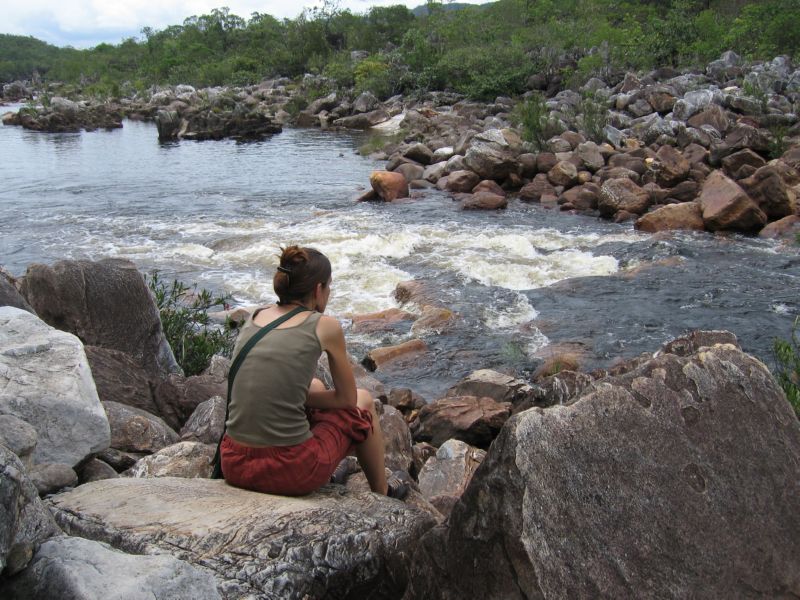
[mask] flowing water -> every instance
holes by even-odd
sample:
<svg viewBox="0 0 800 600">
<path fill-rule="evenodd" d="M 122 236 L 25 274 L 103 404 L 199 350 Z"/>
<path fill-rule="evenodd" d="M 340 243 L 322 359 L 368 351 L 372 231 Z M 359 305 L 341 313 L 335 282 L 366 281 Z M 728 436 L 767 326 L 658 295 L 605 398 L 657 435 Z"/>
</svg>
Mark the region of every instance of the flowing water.
<svg viewBox="0 0 800 600">
<path fill-rule="evenodd" d="M 355 154 L 362 135 L 291 129 L 262 142 L 243 144 L 228 141 L 160 144 L 153 124 L 125 121 L 123 130 L 44 135 L 14 127 L 0 127 L 0 264 L 17 276 L 31 263 L 84 258 L 123 257 L 134 261 L 143 272 L 153 271 L 233 296 L 237 305 L 273 302 L 271 283 L 278 246 L 293 243 L 315 246 L 332 258 L 334 283 L 329 310 L 349 329 L 349 316 L 398 306 L 392 295 L 398 281 L 423 280 L 435 299 L 458 315 L 449 330 L 420 334 L 430 348 L 423 360 L 375 374 L 389 386 L 411 387 L 431 400 L 458 379 L 477 368 L 492 368 L 526 376 L 554 345 L 568 342 L 582 353 L 585 367 L 605 366 L 619 358 L 656 350 L 661 343 L 693 327 L 724 328 L 736 332 L 744 348 L 771 365 L 772 338 L 789 336 L 793 316 L 799 312 L 800 257 L 797 251 L 758 239 L 705 234 L 645 235 L 634 232 L 630 224 L 611 224 L 593 218 L 569 215 L 512 200 L 507 211 L 462 213 L 448 195 L 428 190 L 412 200 L 388 204 L 353 202 L 367 184 L 370 172 L 384 165 Z M 347 335 L 350 352 L 359 359 L 373 347 L 401 342 L 413 336 L 407 323 L 387 333 Z"/>
</svg>

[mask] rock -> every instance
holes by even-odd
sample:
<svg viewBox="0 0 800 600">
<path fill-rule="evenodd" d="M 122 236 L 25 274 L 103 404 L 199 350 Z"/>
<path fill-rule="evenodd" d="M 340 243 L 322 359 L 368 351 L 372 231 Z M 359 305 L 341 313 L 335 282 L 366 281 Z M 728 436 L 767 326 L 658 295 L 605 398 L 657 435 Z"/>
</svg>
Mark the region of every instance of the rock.
<svg viewBox="0 0 800 600">
<path fill-rule="evenodd" d="M 655 111 L 663 115 L 672 111 L 676 101 L 674 89 L 668 86 L 658 86 L 647 91 L 645 95 L 647 101 Z"/>
<path fill-rule="evenodd" d="M 379 100 L 370 92 L 366 91 L 361 93 L 353 102 L 353 113 L 366 113 L 375 110 L 379 105 Z"/>
<path fill-rule="evenodd" d="M 625 153 L 619 153 L 610 157 L 608 161 L 608 166 L 612 168 L 620 167 L 628 169 L 642 175 L 648 170 L 644 159 L 639 156 L 635 156 Z"/>
<path fill-rule="evenodd" d="M 687 121 L 687 125 L 700 130 L 703 126 L 711 126 L 718 132 L 724 135 L 730 129 L 731 122 L 725 110 L 717 104 L 710 104 L 707 108 L 691 117 Z"/>
<path fill-rule="evenodd" d="M 549 181 L 547 175 L 543 173 L 539 173 L 534 177 L 533 181 L 523 186 L 519 193 L 519 200 L 539 202 L 543 196 L 550 195 L 555 196 L 556 192 L 554 187 Z"/>
<path fill-rule="evenodd" d="M 759 155 L 748 148 L 744 149 L 729 155 L 722 159 L 722 166 L 727 175 L 736 179 L 736 175 L 741 171 L 742 167 L 747 166 L 753 167 L 753 172 L 758 169 L 766 165 L 766 161 Z"/>
<path fill-rule="evenodd" d="M 464 161 L 468 169 L 477 173 L 480 179 L 491 179 L 502 180 L 517 168 L 514 153 L 503 132 L 498 129 L 490 129 L 481 133 L 476 134 L 472 139 L 471 144 L 465 155 Z"/>
<path fill-rule="evenodd" d="M 19 292 L 15 284 L 16 280 L 0 268 L 0 306 L 10 306 L 24 310 L 31 313 L 35 313 L 33 309 Z"/>
<path fill-rule="evenodd" d="M 444 176 L 446 169 L 446 162 L 437 162 L 437 163 L 430 165 L 424 169 L 422 177 L 423 179 L 432 183 L 436 183 L 438 180 Z"/>
<path fill-rule="evenodd" d="M 443 307 L 426 305 L 422 307 L 421 314 L 411 327 L 412 334 L 418 335 L 433 332 L 440 334 L 453 326 L 455 320 L 458 316 L 451 310 Z"/>
<path fill-rule="evenodd" d="M 30 559 L 35 546 L 46 539 L 60 533 L 48 510 L 42 503 L 36 489 L 27 476 L 25 469 L 17 456 L 0 443 L 0 573 L 10 576 L 24 568 Z"/>
<path fill-rule="evenodd" d="M 446 397 L 423 407 L 419 414 L 419 425 L 414 434 L 414 440 L 429 442 L 435 446 L 440 446 L 449 439 L 458 439 L 480 448 L 487 448 L 510 415 L 512 405 L 507 402 L 499 403 L 488 397 L 460 396 L 458 397 Z"/>
<path fill-rule="evenodd" d="M 703 231 L 705 227 L 700 206 L 698 202 L 685 202 L 677 204 L 666 205 L 644 215 L 635 222 L 635 229 L 642 231 L 652 233 L 669 230 L 690 230 Z"/>
<path fill-rule="evenodd" d="M 598 199 L 598 208 L 602 216 L 609 217 L 620 211 L 624 211 L 638 215 L 643 214 L 649 207 L 651 203 L 649 194 L 630 179 L 611 179 L 603 183 Z"/>
<path fill-rule="evenodd" d="M 158 409 L 156 414 L 165 420 L 167 425 L 178 432 L 199 405 L 211 398 L 217 396 L 227 397 L 227 372 L 224 365 L 219 372 L 208 372 L 187 378 L 180 375 L 174 374 L 161 381 L 154 391 L 154 401 Z"/>
<path fill-rule="evenodd" d="M 157 415 L 159 410 L 154 400 L 152 390 L 157 384 L 150 374 L 130 355 L 122 351 L 94 346 L 86 346 L 85 351 L 100 400 L 116 402 L 144 410 Z"/>
<path fill-rule="evenodd" d="M 686 122 L 693 116 L 698 113 L 705 110 L 712 104 L 721 104 L 723 100 L 723 94 L 717 89 L 703 89 L 687 92 L 681 99 L 677 100 L 673 108 L 673 115 L 678 120 Z"/>
<path fill-rule="evenodd" d="M 94 457 L 81 467 L 79 474 L 79 480 L 81 484 L 113 478 L 117 478 L 119 476 L 115 470 L 107 463 Z"/>
<path fill-rule="evenodd" d="M 767 239 L 785 239 L 791 241 L 796 240 L 796 236 L 800 233 L 800 218 L 796 215 L 790 215 L 766 225 L 759 233 L 759 237 Z"/>
<path fill-rule="evenodd" d="M 324 110 L 329 111 L 335 108 L 339 101 L 336 92 L 332 92 L 326 96 L 317 99 L 309 104 L 306 110 L 312 115 L 316 115 Z"/>
<path fill-rule="evenodd" d="M 407 158 L 423 165 L 427 165 L 431 164 L 433 158 L 433 154 L 429 148 L 424 144 L 418 143 L 411 146 L 402 154 Z"/>
<path fill-rule="evenodd" d="M 454 152 L 454 146 L 444 146 L 433 151 L 433 162 L 437 162 L 436 163 L 449 160 L 453 156 Z"/>
<path fill-rule="evenodd" d="M 500 195 L 485 191 L 481 191 L 465 198 L 461 203 L 461 208 L 465 210 L 494 210 L 506 208 L 509 203 L 505 195 Z"/>
<path fill-rule="evenodd" d="M 220 396 L 215 396 L 198 405 L 180 432 L 180 437 L 182 441 L 198 442 L 216 445 L 224 432 L 226 408 L 226 400 Z"/>
<path fill-rule="evenodd" d="M 451 171 L 447 177 L 447 183 L 446 187 L 447 191 L 469 193 L 480 181 L 480 176 L 472 171 L 469 170 Z"/>
<path fill-rule="evenodd" d="M 61 490 L 68 487 L 75 487 L 78 483 L 78 478 L 77 474 L 70 465 L 54 463 L 35 464 L 28 472 L 29 478 L 36 488 L 40 496 L 44 496 Z"/>
<path fill-rule="evenodd" d="M 486 192 L 502 196 L 506 196 L 506 193 L 501 186 L 492 180 L 484 180 L 480 182 L 471 190 L 474 195 L 480 192 Z"/>
<path fill-rule="evenodd" d="M 509 402 L 515 404 L 524 401 L 533 393 L 533 389 L 523 380 L 489 369 L 482 369 L 473 372 L 450 388 L 445 393 L 446 397 L 472 396 L 479 397 L 488 397 L 499 403 Z"/>
<path fill-rule="evenodd" d="M 26 468 L 30 467 L 32 463 L 31 457 L 37 443 L 38 435 L 36 429 L 26 422 L 10 414 L 0 414 L 0 445 L 4 446 L 10 450 L 16 455 Z"/>
<path fill-rule="evenodd" d="M 182 560 L 164 554 L 149 556 L 128 554 L 114 549 L 106 544 L 78 537 L 58 537 L 44 542 L 26 570 L 13 579 L 0 584 L 0 595 L 21 600 L 47 600 L 53 598 L 68 598 L 72 600 L 94 600 L 100 598 L 111 600 L 129 600 L 151 598 L 169 598 L 175 600 L 221 600 L 213 575 L 204 570 L 197 569 Z"/>
<path fill-rule="evenodd" d="M 582 165 L 591 172 L 595 172 L 605 166 L 605 160 L 600 151 L 600 148 L 593 142 L 585 142 L 578 145 L 575 151 L 575 155 L 579 158 Z"/>
<path fill-rule="evenodd" d="M 454 155 L 446 161 L 445 166 L 445 174 L 449 174 L 457 171 L 461 171 L 468 170 L 463 155 Z"/>
<path fill-rule="evenodd" d="M 685 335 L 674 339 L 664 344 L 658 353 L 665 354 L 672 354 L 683 357 L 687 357 L 699 351 L 701 348 L 714 346 L 718 344 L 727 344 L 741 350 L 741 348 L 735 335 L 731 332 L 719 330 L 694 330 Z M 620 375 L 629 371 L 620 371 Z"/>
<path fill-rule="evenodd" d="M 720 165 L 723 158 L 739 150 L 748 148 L 757 153 L 767 153 L 769 148 L 769 138 L 764 132 L 744 123 L 737 123 L 723 140 L 711 142 L 709 161 L 711 165 L 716 166 Z"/>
<path fill-rule="evenodd" d="M 212 461 L 216 452 L 216 440 L 213 445 L 189 441 L 183 441 L 163 448 L 149 455 L 142 458 L 121 475 L 128 477 L 140 478 L 146 477 L 210 478 L 212 471 Z"/>
<path fill-rule="evenodd" d="M 562 186 L 566 188 L 570 187 L 576 184 L 578 180 L 578 172 L 576 166 L 570 162 L 561 160 L 554 167 L 547 172 L 547 176 L 550 183 L 555 186 Z"/>
<path fill-rule="evenodd" d="M 425 169 L 418 164 L 408 163 L 404 163 L 395 168 L 394 172 L 402 174 L 407 182 L 412 182 L 423 178 Z"/>
<path fill-rule="evenodd" d="M 600 188 L 596 184 L 590 183 L 571 188 L 563 193 L 559 198 L 558 203 L 565 207 L 568 205 L 572 210 L 589 211 L 597 208 L 598 198 Z"/>
<path fill-rule="evenodd" d="M 410 322 L 414 320 L 415 316 L 411 313 L 395 308 L 392 308 L 379 312 L 360 315 L 355 315 L 351 318 L 352 324 L 352 331 L 355 333 L 370 333 L 390 331 L 394 331 L 399 324 Z"/>
<path fill-rule="evenodd" d="M 366 129 L 384 123 L 390 119 L 389 114 L 383 108 L 379 108 L 369 112 L 336 119 L 332 122 L 335 126 L 353 129 Z"/>
<path fill-rule="evenodd" d="M 437 290 L 427 281 L 411 280 L 397 283 L 393 295 L 396 301 L 402 305 L 408 303 L 414 303 L 420 306 L 441 306 L 442 304 L 436 295 Z"/>
<path fill-rule="evenodd" d="M 754 174 L 737 182 L 741 187 L 766 215 L 769 220 L 779 219 L 794 214 L 794 195 L 789 189 L 780 173 L 779 169 L 773 165 L 765 165 L 757 170 Z"/>
<path fill-rule="evenodd" d="M 763 227 L 767 223 L 767 218 L 763 211 L 751 200 L 741 187 L 718 170 L 710 174 L 704 183 L 699 199 L 705 226 L 709 231 L 725 230 L 750 231 Z"/>
<path fill-rule="evenodd" d="M 410 472 L 413 464 L 412 437 L 408 426 L 400 411 L 390 405 L 382 405 L 379 417 L 381 428 L 383 432 L 385 448 L 385 466 L 392 471 L 399 470 Z"/>
<path fill-rule="evenodd" d="M 362 363 L 368 370 L 373 371 L 388 366 L 389 364 L 401 359 L 406 360 L 417 357 L 418 355 L 427 351 L 427 345 L 421 340 L 417 339 L 413 339 L 397 345 L 382 347 L 371 350 L 363 360 Z"/>
<path fill-rule="evenodd" d="M 99 400 L 81 342 L 74 335 L 52 328 L 30 313 L 14 307 L 0 307 L 0 413 L 12 415 L 29 424 L 36 430 L 38 441 L 31 457 L 34 464 L 59 462 L 74 466 L 87 457 L 108 447 L 110 438 L 109 425 Z"/>
<path fill-rule="evenodd" d="M 393 388 L 389 393 L 387 403 L 391 406 L 403 412 L 418 409 L 425 405 L 425 401 L 417 394 L 408 388 Z"/>
<path fill-rule="evenodd" d="M 384 171 L 374 171 L 370 177 L 370 183 L 373 189 L 378 195 L 382 199 L 387 202 L 393 201 L 399 198 L 405 198 L 409 196 L 408 184 L 404 176 L 399 173 Z"/>
<path fill-rule="evenodd" d="M 691 180 L 687 180 L 681 182 L 671 189 L 667 191 L 667 197 L 672 198 L 680 202 L 689 202 L 695 200 L 699 192 L 700 187 L 696 181 Z"/>
<path fill-rule="evenodd" d="M 719 81 L 724 81 L 736 76 L 740 73 L 738 66 L 741 65 L 741 59 L 734 51 L 727 51 L 722 54 L 721 58 L 708 64 L 706 68 L 706 72 L 710 77 Z"/>
<path fill-rule="evenodd" d="M 23 81 L 14 81 L 10 83 L 3 84 L 2 89 L 2 96 L 4 100 L 13 102 L 32 97 L 32 92 Z"/>
<path fill-rule="evenodd" d="M 793 533 L 800 530 L 800 424 L 765 365 L 730 345 L 717 345 L 684 357 L 667 354 L 650 360 L 624 376 L 600 380 L 566 406 L 529 410 L 510 418 L 445 524 L 427 533 L 416 551 L 406 598 L 483 598 L 487 599 L 629 597 L 691 596 L 698 591 L 713 598 L 750 598 L 799 592 L 800 539 Z"/>
<path fill-rule="evenodd" d="M 146 455 L 142 453 L 124 452 L 111 448 L 97 455 L 99 459 L 108 464 L 117 472 L 121 472 L 126 470 L 135 464 Z"/>
<path fill-rule="evenodd" d="M 178 135 L 181 129 L 182 121 L 177 111 L 173 110 L 159 110 L 154 118 L 157 128 L 159 141 L 164 142 L 178 139 Z"/>
<path fill-rule="evenodd" d="M 162 419 L 143 410 L 113 402 L 103 402 L 103 407 L 108 417 L 111 429 L 111 447 L 122 451 L 151 453 L 178 442 L 181 438 Z"/>
<path fill-rule="evenodd" d="M 144 370 L 154 377 L 161 377 L 180 370 L 163 333 L 159 313 L 147 284 L 132 262 L 120 259 L 106 259 L 99 261 L 59 261 L 50 266 L 35 264 L 28 268 L 22 284 L 21 291 L 41 319 L 53 326 L 78 336 L 85 344 L 119 351 L 131 355 Z M 126 298 L 124 303 L 119 302 L 119 298 Z"/>
<path fill-rule="evenodd" d="M 536 157 L 536 169 L 538 173 L 547 174 L 559 161 L 553 152 L 541 152 Z"/>
<path fill-rule="evenodd" d="M 454 504 L 461 496 L 469 484 L 476 469 L 484 461 L 486 451 L 471 446 L 459 440 L 452 439 L 447 441 L 437 450 L 435 455 L 427 460 L 422 467 L 419 474 L 419 485 L 421 493 L 445 516 L 449 515 Z"/>
<path fill-rule="evenodd" d="M 341 486 L 326 486 L 309 496 L 298 498 L 274 496 L 234 488 L 219 480 L 165 478 L 143 479 L 122 478 L 88 484 L 52 499 L 56 520 L 72 535 L 81 535 L 127 548 L 146 548 L 152 553 L 174 553 L 179 547 L 182 559 L 212 571 L 227 597 L 278 598 L 362 597 L 367 589 L 374 598 L 400 597 L 407 584 L 407 568 L 417 539 L 435 523 L 434 518 L 403 503 L 368 492 L 350 493 Z"/>
<path fill-rule="evenodd" d="M 671 187 L 676 185 L 688 177 L 690 169 L 690 164 L 681 154 L 678 150 L 671 146 L 662 146 L 658 151 L 656 155 L 656 162 L 657 166 L 656 177 L 656 182 L 663 187 Z"/>
</svg>

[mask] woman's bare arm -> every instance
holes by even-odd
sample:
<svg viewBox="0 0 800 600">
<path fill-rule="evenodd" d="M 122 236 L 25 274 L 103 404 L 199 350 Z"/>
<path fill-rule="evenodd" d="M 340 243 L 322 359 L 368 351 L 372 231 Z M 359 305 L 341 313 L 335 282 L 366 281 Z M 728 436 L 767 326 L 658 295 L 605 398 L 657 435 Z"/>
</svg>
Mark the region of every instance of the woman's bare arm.
<svg viewBox="0 0 800 600">
<path fill-rule="evenodd" d="M 348 359 L 344 334 L 340 324 L 334 317 L 322 316 L 319 320 L 317 327 L 317 334 L 323 351 L 327 353 L 334 385 L 334 389 L 322 391 L 309 391 L 306 406 L 313 408 L 355 408 L 357 404 L 357 395 L 355 379 Z"/>
</svg>

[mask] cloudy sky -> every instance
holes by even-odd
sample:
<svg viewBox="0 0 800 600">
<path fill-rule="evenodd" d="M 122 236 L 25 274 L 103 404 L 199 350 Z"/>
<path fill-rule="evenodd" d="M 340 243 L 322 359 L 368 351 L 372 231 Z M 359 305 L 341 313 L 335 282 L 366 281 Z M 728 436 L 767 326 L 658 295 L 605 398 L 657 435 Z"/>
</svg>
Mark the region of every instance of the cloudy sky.
<svg viewBox="0 0 800 600">
<path fill-rule="evenodd" d="M 321 5 L 322 1 L 304 0 L 297 1 L 285 0 L 17 0 L 3 4 L 0 33 L 32 36 L 58 46 L 70 45 L 76 48 L 87 48 L 102 42 L 116 44 L 128 37 L 138 37 L 142 28 L 146 26 L 161 29 L 169 25 L 181 24 L 186 17 L 209 13 L 212 9 L 227 6 L 233 14 L 247 18 L 254 12 L 267 13 L 279 18 L 294 18 L 307 6 Z M 425 3 L 425 0 L 341 0 L 340 7 L 349 9 L 355 12 L 365 12 L 372 6 L 384 6 L 403 4 L 411 8 Z M 479 3 L 487 0 L 458 0 L 462 2 Z"/>
</svg>

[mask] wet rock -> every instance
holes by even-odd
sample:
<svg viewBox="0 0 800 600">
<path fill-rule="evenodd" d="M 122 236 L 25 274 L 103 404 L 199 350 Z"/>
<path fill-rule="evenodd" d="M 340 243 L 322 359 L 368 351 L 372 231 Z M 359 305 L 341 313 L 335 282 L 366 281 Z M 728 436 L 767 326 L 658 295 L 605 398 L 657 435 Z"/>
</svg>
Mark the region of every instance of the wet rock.
<svg viewBox="0 0 800 600">
<path fill-rule="evenodd" d="M 703 231 L 705 227 L 700 206 L 698 202 L 684 202 L 677 204 L 666 205 L 644 215 L 635 222 L 635 229 L 642 231 L 652 233 L 669 230 L 688 230 Z"/>
<path fill-rule="evenodd" d="M 454 505 L 464 492 L 469 484 L 476 469 L 482 462 L 487 452 L 471 446 L 459 440 L 452 439 L 447 441 L 423 465 L 419 474 L 419 485 L 421 493 L 445 516 L 449 515 Z"/>
<path fill-rule="evenodd" d="M 566 188 L 571 187 L 578 183 L 578 172 L 576 166 L 570 162 L 561 160 L 554 167 L 547 172 L 548 181 L 555 186 L 562 186 Z"/>
<path fill-rule="evenodd" d="M 210 478 L 212 471 L 212 463 L 216 450 L 216 444 L 206 444 L 198 442 L 184 441 L 164 447 L 150 455 L 143 457 L 121 475 L 134 478 L 149 477 Z"/>
<path fill-rule="evenodd" d="M 421 340 L 417 339 L 413 339 L 400 344 L 373 349 L 367 355 L 362 362 L 366 368 L 372 371 L 385 367 L 391 363 L 400 359 L 407 360 L 427 351 L 427 345 Z"/>
<path fill-rule="evenodd" d="M 523 186 L 519 193 L 520 200 L 527 201 L 539 202 L 544 195 L 556 196 L 556 192 L 554 187 L 549 181 L 547 175 L 543 173 L 539 173 L 534 177 L 533 181 Z"/>
<path fill-rule="evenodd" d="M 220 396 L 215 396 L 198 405 L 179 433 L 182 441 L 200 442 L 206 444 L 217 444 L 224 431 L 226 408 L 226 400 Z"/>
<path fill-rule="evenodd" d="M 658 165 L 656 173 L 656 182 L 663 187 L 671 187 L 676 185 L 688 177 L 690 169 L 690 164 L 682 155 L 678 150 L 671 146 L 662 146 L 658 151 L 656 155 L 656 164 Z"/>
<path fill-rule="evenodd" d="M 401 470 L 409 472 L 413 464 L 412 437 L 408 426 L 400 411 L 390 405 L 381 405 L 379 415 L 380 425 L 384 436 L 385 452 L 385 465 L 390 471 Z"/>
<path fill-rule="evenodd" d="M 112 466 L 105 462 L 96 458 L 91 459 L 80 468 L 79 475 L 79 480 L 81 484 L 87 483 L 93 481 L 98 481 L 106 479 L 115 478 L 119 476 Z"/>
<path fill-rule="evenodd" d="M 427 165 L 431 164 L 433 158 L 433 154 L 430 149 L 424 144 L 418 143 L 411 146 L 404 152 L 404 156 L 407 158 L 423 165 Z"/>
<path fill-rule="evenodd" d="M 528 410 L 510 418 L 445 524 L 427 533 L 415 555 L 407 598 L 503 598 L 621 596 L 658 597 L 667 588 L 673 596 L 693 595 L 698 589 L 712 597 L 756 597 L 775 589 L 796 595 L 800 589 L 796 566 L 800 560 L 800 540 L 792 533 L 800 528 L 800 425 L 766 366 L 730 345 L 718 345 L 685 357 L 666 355 L 650 360 L 627 375 L 598 382 L 564 407 Z"/>
<path fill-rule="evenodd" d="M 464 161 L 468 169 L 475 172 L 481 179 L 503 179 L 516 168 L 515 155 L 503 131 L 496 129 L 492 129 L 476 134 L 472 139 L 471 144 L 466 153 Z"/>
<path fill-rule="evenodd" d="M 108 447 L 110 436 L 108 422 L 101 406 L 81 342 L 74 335 L 54 329 L 29 312 L 13 307 L 0 307 L 0 413 L 11 415 L 27 423 L 36 430 L 37 444 L 31 455 L 34 464 L 58 462 L 74 466 L 91 454 L 101 451 Z"/>
<path fill-rule="evenodd" d="M 16 455 L 0 443 L 0 517 L 0 572 L 7 576 L 13 575 L 26 566 L 36 545 L 60 532 L 47 509 L 42 503 L 36 489 L 26 474 L 26 470 Z"/>
<path fill-rule="evenodd" d="M 453 326 L 457 315 L 451 310 L 444 307 L 427 305 L 422 307 L 421 315 L 415 321 L 411 328 L 411 332 L 416 335 L 432 332 L 441 333 Z"/>
<path fill-rule="evenodd" d="M 32 454 L 37 444 L 38 436 L 36 429 L 25 421 L 10 414 L 0 414 L 0 444 L 12 451 L 27 468 L 32 465 Z"/>
<path fill-rule="evenodd" d="M 793 241 L 800 232 L 800 218 L 796 215 L 790 215 L 766 225 L 759 233 L 759 237 L 767 239 L 783 239 Z"/>
<path fill-rule="evenodd" d="M 308 497 L 296 498 L 273 496 L 234 488 L 218 480 L 165 478 L 143 479 L 121 478 L 84 485 L 53 500 L 53 509 L 61 526 L 72 535 L 80 535 L 126 548 L 148 548 L 151 552 L 172 553 L 179 547 L 181 559 L 212 571 L 227 596 L 240 598 L 261 596 L 274 598 L 359 597 L 367 590 L 376 597 L 400 597 L 407 584 L 407 569 L 413 546 L 422 534 L 436 523 L 433 517 L 400 502 L 368 492 L 350 492 L 339 486 L 326 486 Z"/>
<path fill-rule="evenodd" d="M 480 192 L 488 192 L 496 195 L 505 196 L 507 192 L 498 184 L 492 180 L 484 180 L 480 182 L 471 190 L 474 195 Z"/>
<path fill-rule="evenodd" d="M 571 188 L 567 190 L 559 197 L 558 202 L 562 205 L 562 209 L 566 209 L 568 206 L 570 210 L 589 211 L 596 209 L 598 204 L 598 198 L 600 187 L 592 183 L 586 184 Z"/>
<path fill-rule="evenodd" d="M 485 191 L 481 191 L 470 195 L 462 200 L 461 204 L 461 208 L 465 210 L 494 210 L 506 208 L 509 203 L 505 195 L 500 195 Z"/>
<path fill-rule="evenodd" d="M 457 192 L 469 193 L 480 181 L 480 176 L 475 172 L 468 170 L 463 170 L 459 171 L 452 171 L 447 177 L 447 181 L 446 190 L 453 192 Z"/>
<path fill-rule="evenodd" d="M 412 182 L 423 178 L 424 173 L 424 169 L 421 165 L 409 163 L 404 163 L 394 169 L 394 172 L 402 174 L 407 182 Z"/>
<path fill-rule="evenodd" d="M 173 430 L 160 418 L 140 409 L 113 402 L 104 402 L 103 407 L 108 417 L 111 429 L 111 447 L 122 451 L 151 453 L 178 442 L 180 438 L 177 433 Z"/>
<path fill-rule="evenodd" d="M 718 170 L 711 173 L 704 183 L 699 199 L 705 226 L 710 231 L 726 230 L 749 231 L 763 227 L 767 223 L 767 218 L 763 211 L 753 202 L 740 186 Z"/>
<path fill-rule="evenodd" d="M 66 464 L 52 463 L 36 464 L 28 470 L 28 474 L 29 478 L 36 488 L 40 496 L 44 496 L 61 490 L 68 487 L 75 487 L 78 483 L 78 478 L 77 474 L 70 465 Z"/>
<path fill-rule="evenodd" d="M 612 179 L 605 182 L 601 188 L 598 200 L 598 208 L 602 216 L 610 217 L 621 211 L 641 215 L 648 209 L 651 203 L 649 194 L 630 179 Z"/>
<path fill-rule="evenodd" d="M 200 375 L 185 377 L 181 375 L 174 374 L 163 380 L 158 384 L 153 393 L 154 401 L 158 409 L 154 414 L 161 417 L 170 428 L 179 431 L 200 404 L 215 396 L 227 397 L 227 372 L 225 364 L 229 366 L 228 360 L 221 357 L 225 362 L 217 372 L 210 370 Z M 214 363 L 212 359 L 212 368 Z"/>
<path fill-rule="evenodd" d="M 415 316 L 411 313 L 395 308 L 391 308 L 380 312 L 352 316 L 352 331 L 355 333 L 372 333 L 384 331 L 393 331 L 399 323 L 410 322 L 414 320 Z"/>
<path fill-rule="evenodd" d="M 52 326 L 78 336 L 86 345 L 97 346 L 127 353 L 150 375 L 157 378 L 180 370 L 163 333 L 159 313 L 149 289 L 142 276 L 132 262 L 120 259 L 106 259 L 99 261 L 59 261 L 50 266 L 38 264 L 29 266 L 22 283 L 21 291 L 41 319 Z M 119 298 L 126 298 L 124 303 L 119 303 Z"/>
<path fill-rule="evenodd" d="M 787 186 L 778 168 L 773 165 L 765 165 L 757 170 L 754 174 L 737 182 L 751 199 L 757 204 L 770 220 L 779 219 L 793 214 L 795 210 L 794 201 L 794 195 Z"/>
<path fill-rule="evenodd" d="M 413 433 L 414 441 L 425 441 L 439 447 L 449 439 L 458 439 L 480 448 L 487 448 L 511 413 L 511 404 L 507 402 L 499 403 L 488 397 L 460 396 L 458 397 L 446 397 L 423 407 L 419 414 L 419 425 Z"/>
<path fill-rule="evenodd" d="M 69 598 L 73 600 L 91 600 L 99 598 L 118 600 L 138 598 L 170 598 L 176 600 L 221 600 L 214 577 L 206 571 L 197 569 L 182 560 L 162 554 L 150 556 L 128 554 L 112 549 L 109 545 L 78 537 L 62 536 L 45 541 L 36 553 L 27 569 L 16 577 L 0 585 L 0 595 L 21 600 L 44 600 L 54 598 Z"/>
<path fill-rule="evenodd" d="M 533 389 L 523 380 L 489 369 L 482 369 L 472 373 L 447 390 L 445 397 L 471 396 L 478 397 L 488 397 L 500 403 L 510 402 L 516 404 L 525 400 L 533 393 Z"/>
<path fill-rule="evenodd" d="M 408 184 L 403 174 L 386 171 L 374 171 L 370 177 L 370 183 L 374 191 L 383 201 L 390 202 L 400 198 L 405 198 L 409 196 Z"/>
</svg>

